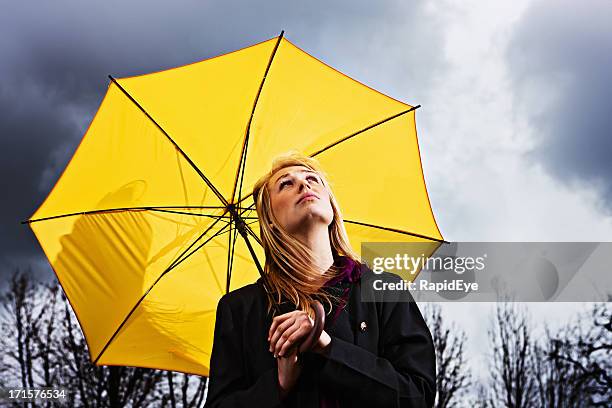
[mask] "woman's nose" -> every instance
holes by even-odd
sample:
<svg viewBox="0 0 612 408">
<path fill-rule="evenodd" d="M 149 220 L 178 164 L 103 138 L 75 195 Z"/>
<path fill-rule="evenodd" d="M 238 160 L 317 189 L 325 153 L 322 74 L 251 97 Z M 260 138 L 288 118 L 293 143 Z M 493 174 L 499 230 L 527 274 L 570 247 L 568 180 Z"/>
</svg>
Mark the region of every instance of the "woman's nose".
<svg viewBox="0 0 612 408">
<path fill-rule="evenodd" d="M 311 189 L 310 185 L 306 179 L 301 179 L 299 182 L 299 187 L 298 191 L 301 193 L 305 188 Z"/>
</svg>

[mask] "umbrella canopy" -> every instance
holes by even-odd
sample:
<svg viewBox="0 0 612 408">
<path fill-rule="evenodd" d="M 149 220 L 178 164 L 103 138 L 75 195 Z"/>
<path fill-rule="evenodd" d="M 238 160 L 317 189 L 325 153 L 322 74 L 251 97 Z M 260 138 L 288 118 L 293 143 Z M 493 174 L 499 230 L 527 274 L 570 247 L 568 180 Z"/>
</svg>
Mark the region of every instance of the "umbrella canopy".
<svg viewBox="0 0 612 408">
<path fill-rule="evenodd" d="M 217 301 L 224 293 L 255 281 L 259 275 L 255 259 L 263 264 L 263 251 L 258 240 L 259 229 L 251 193 L 255 180 L 270 168 L 273 157 L 294 149 L 317 158 L 328 174 L 343 213 L 351 245 L 359 252 L 361 242 L 380 241 L 394 242 L 415 241 L 431 242 L 434 250 L 442 239 L 434 220 L 423 177 L 415 126 L 415 107 L 386 96 L 338 72 L 292 44 L 282 36 L 228 54 L 168 70 L 112 80 L 101 105 L 70 162 L 42 205 L 28 220 L 76 314 L 87 341 L 92 361 L 99 365 L 130 365 L 208 375 Z"/>
</svg>

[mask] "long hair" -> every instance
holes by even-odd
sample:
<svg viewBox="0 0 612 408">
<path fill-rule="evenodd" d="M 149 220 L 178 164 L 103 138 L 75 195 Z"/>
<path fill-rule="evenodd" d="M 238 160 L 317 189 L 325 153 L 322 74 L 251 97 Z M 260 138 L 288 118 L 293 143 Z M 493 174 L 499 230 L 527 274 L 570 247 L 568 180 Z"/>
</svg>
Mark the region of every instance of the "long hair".
<svg viewBox="0 0 612 408">
<path fill-rule="evenodd" d="M 321 299 L 329 303 L 337 300 L 334 296 L 321 290 L 322 282 L 338 275 L 339 271 L 334 265 L 327 271 L 320 271 L 315 267 L 314 254 L 309 248 L 282 228 L 272 212 L 270 199 L 269 182 L 272 176 L 280 169 L 293 166 L 303 166 L 317 173 L 328 192 L 333 213 L 333 219 L 328 228 L 331 248 L 334 259 L 342 255 L 358 262 L 358 257 L 350 245 L 338 204 L 325 174 L 316 160 L 297 152 L 291 152 L 274 159 L 270 171 L 263 175 L 255 184 L 253 194 L 260 226 L 260 235 L 265 253 L 265 264 L 264 271 L 268 284 L 268 313 L 274 303 L 280 303 L 283 297 L 293 303 L 297 309 L 305 311 L 313 318 L 314 313 L 311 305 L 314 300 Z"/>
</svg>

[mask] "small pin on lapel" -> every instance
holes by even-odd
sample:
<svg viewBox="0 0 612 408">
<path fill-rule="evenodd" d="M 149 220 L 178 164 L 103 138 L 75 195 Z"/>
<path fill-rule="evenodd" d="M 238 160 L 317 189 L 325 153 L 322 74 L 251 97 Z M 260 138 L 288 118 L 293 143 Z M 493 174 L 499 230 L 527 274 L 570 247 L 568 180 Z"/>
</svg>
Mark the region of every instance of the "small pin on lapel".
<svg viewBox="0 0 612 408">
<path fill-rule="evenodd" d="M 365 321 L 362 321 L 360 324 L 360 330 L 361 332 L 365 332 L 367 329 L 367 325 Z"/>
</svg>

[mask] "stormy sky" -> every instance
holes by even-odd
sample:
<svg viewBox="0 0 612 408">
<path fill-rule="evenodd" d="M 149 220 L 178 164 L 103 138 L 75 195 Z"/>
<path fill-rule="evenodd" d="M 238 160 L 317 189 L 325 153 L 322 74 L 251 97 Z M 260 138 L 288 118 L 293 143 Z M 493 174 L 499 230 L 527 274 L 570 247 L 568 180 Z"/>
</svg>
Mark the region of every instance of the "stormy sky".
<svg viewBox="0 0 612 408">
<path fill-rule="evenodd" d="M 29 228 L 19 223 L 27 219 L 44 199 L 74 151 L 106 90 L 108 74 L 120 77 L 173 67 L 237 49 L 276 36 L 282 29 L 292 42 L 347 74 L 405 102 L 423 105 L 416 115 L 426 180 L 437 221 L 446 239 L 456 241 L 610 241 L 612 237 L 612 123 L 609 96 L 612 85 L 612 24 L 612 2 L 604 0 L 582 2 L 547 0 L 500 2 L 476 1 L 246 1 L 120 1 L 89 2 L 60 0 L 51 2 L 3 2 L 0 26 L 0 170 L 3 195 L 0 205 L 0 275 L 3 284 L 15 267 L 32 267 L 38 275 L 52 278 L 52 273 Z"/>
</svg>

